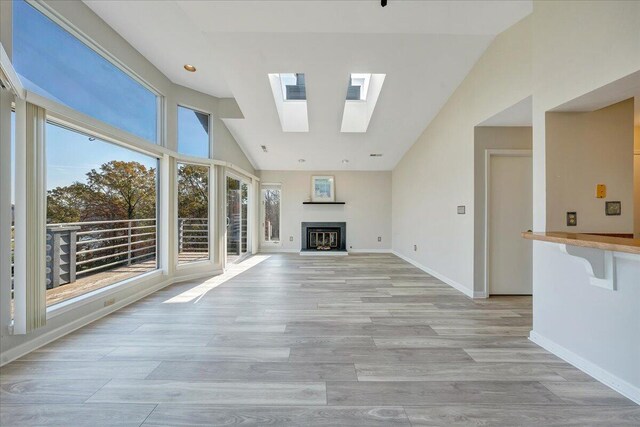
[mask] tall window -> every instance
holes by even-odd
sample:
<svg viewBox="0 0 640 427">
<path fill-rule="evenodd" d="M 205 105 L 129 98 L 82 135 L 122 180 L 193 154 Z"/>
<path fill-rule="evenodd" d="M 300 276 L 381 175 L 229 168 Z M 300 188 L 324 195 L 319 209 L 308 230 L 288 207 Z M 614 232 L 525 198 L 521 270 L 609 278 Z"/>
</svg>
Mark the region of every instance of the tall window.
<svg viewBox="0 0 640 427">
<path fill-rule="evenodd" d="M 263 237 L 265 243 L 280 243 L 280 223 L 281 201 L 281 190 L 280 186 L 272 185 L 266 185 L 261 189 L 262 197 L 262 209 L 264 233 Z"/>
<path fill-rule="evenodd" d="M 30 5 L 21 0 L 16 0 L 13 4 L 13 64 L 26 88 L 118 128 L 150 141 L 157 142 L 157 106 L 158 102 L 156 94 L 151 91 Z"/>
<path fill-rule="evenodd" d="M 82 133 L 48 122 L 46 129 L 47 214 L 47 305 L 51 305 L 150 271 L 157 269 L 157 177 L 158 159 L 121 147 Z"/>
<path fill-rule="evenodd" d="M 206 158 L 210 157 L 209 115 L 182 106 L 178 106 L 178 152 L 190 156 Z"/>
<path fill-rule="evenodd" d="M 205 260 L 209 260 L 209 167 L 182 163 L 178 167 L 178 244 L 179 264 Z"/>
</svg>

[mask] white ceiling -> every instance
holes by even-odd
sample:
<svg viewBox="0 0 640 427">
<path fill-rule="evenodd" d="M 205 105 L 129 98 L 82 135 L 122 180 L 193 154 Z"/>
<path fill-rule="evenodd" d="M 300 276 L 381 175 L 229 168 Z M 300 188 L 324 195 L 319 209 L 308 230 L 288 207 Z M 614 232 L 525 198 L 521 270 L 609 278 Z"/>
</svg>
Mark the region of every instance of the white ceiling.
<svg viewBox="0 0 640 427">
<path fill-rule="evenodd" d="M 245 118 L 224 121 L 258 170 L 391 170 L 437 113 L 496 35 L 531 12 L 531 1 L 392 1 L 383 9 L 378 1 L 142 1 L 86 0 L 84 2 L 175 83 L 219 97 L 235 97 Z M 349 73 L 386 73 L 386 79 L 367 132 L 360 134 L 340 133 L 340 127 Z M 280 125 L 267 74 L 305 72 L 310 132 L 306 133 L 284 133 Z M 181 67 L 186 63 L 197 65 L 197 73 L 187 73 Z M 369 153 L 384 153 L 382 158 L 370 158 Z M 268 146 L 268 153 L 262 152 L 261 145 Z"/>
<path fill-rule="evenodd" d="M 640 71 L 638 71 L 572 100 L 557 107 L 550 111 L 570 112 L 593 111 L 630 98 L 634 98 L 634 126 L 640 126 Z"/>
</svg>

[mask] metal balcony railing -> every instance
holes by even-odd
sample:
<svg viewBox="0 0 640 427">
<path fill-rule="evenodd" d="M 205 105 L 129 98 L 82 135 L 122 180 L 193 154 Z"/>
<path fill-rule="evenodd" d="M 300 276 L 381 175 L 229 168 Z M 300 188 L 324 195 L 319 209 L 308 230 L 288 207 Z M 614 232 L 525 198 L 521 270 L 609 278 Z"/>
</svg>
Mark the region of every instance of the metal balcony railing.
<svg viewBox="0 0 640 427">
<path fill-rule="evenodd" d="M 96 221 L 51 224 L 47 226 L 47 290 L 73 282 L 79 277 L 84 277 L 111 269 L 154 260 L 157 256 L 157 219 L 130 219 L 132 220 Z M 180 252 L 208 252 L 208 219 L 198 218 L 179 218 L 178 223 L 178 239 Z"/>
</svg>

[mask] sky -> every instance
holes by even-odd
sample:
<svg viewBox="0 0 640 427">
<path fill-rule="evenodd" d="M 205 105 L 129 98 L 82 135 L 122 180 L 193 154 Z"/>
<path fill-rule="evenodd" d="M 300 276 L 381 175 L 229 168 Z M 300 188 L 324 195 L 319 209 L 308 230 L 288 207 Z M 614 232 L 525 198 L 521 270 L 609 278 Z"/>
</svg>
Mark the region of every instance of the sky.
<svg viewBox="0 0 640 427">
<path fill-rule="evenodd" d="M 157 99 L 156 95 L 89 48 L 31 6 L 20 0 L 14 2 L 13 64 L 25 87 L 46 97 L 154 143 L 157 142 Z M 149 167 L 157 167 L 157 160 L 153 158 L 98 139 L 91 140 L 88 136 L 48 123 L 46 130 L 47 189 L 69 185 L 76 181 L 83 182 L 88 171 L 112 160 L 137 161 Z M 209 136 L 198 118 L 198 113 L 180 106 L 178 126 L 180 152 L 197 157 L 208 157 Z M 12 124 L 12 144 L 16 140 Z"/>
</svg>

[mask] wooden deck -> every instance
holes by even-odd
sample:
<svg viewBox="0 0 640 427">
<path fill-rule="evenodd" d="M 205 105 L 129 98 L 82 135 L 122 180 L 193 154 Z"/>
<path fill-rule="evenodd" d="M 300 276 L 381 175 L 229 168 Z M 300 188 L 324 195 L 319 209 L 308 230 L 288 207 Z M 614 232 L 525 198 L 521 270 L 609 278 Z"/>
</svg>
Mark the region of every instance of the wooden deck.
<svg viewBox="0 0 640 427">
<path fill-rule="evenodd" d="M 640 407 L 528 340 L 532 313 L 530 297 L 497 297 L 475 301 L 391 254 L 359 254 L 342 257 L 302 257 L 296 254 L 256 255 L 230 267 L 224 275 L 172 285 L 50 344 L 0 369 L 1 399 L 0 424 L 10 426 L 36 425 L 111 426 L 245 425 L 312 426 L 522 425 L 533 426 L 585 425 L 640 426 Z"/>
<path fill-rule="evenodd" d="M 109 286 L 122 281 L 157 269 L 155 259 L 147 261 L 138 263 L 128 266 L 124 266 L 85 276 L 82 276 L 75 282 L 47 290 L 46 300 L 48 306 L 85 294 L 89 292 Z M 180 264 L 208 259 L 208 255 L 201 253 L 182 253 L 178 255 Z"/>
</svg>

